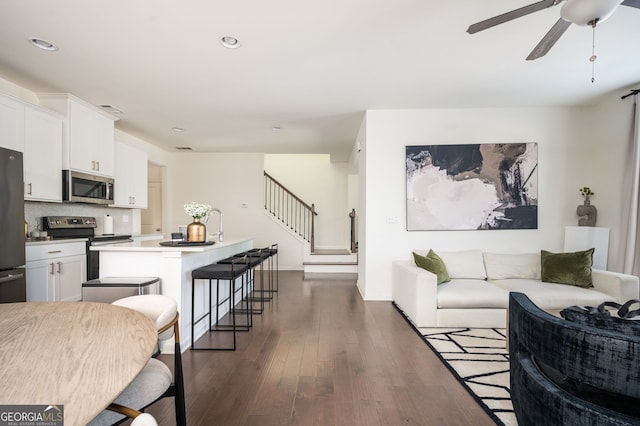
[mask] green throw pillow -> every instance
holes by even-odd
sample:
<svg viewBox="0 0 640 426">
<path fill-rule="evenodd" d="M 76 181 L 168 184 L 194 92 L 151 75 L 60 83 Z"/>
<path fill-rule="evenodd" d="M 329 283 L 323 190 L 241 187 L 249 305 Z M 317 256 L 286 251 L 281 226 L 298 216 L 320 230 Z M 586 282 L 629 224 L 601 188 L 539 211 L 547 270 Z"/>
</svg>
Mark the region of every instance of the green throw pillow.
<svg viewBox="0 0 640 426">
<path fill-rule="evenodd" d="M 432 250 L 429 251 L 426 257 L 413 252 L 414 261 L 417 266 L 435 274 L 437 277 L 437 285 L 450 280 L 450 279 L 445 265 L 441 258 Z"/>
<path fill-rule="evenodd" d="M 566 284 L 577 286 L 584 288 L 593 288 L 592 279 L 592 270 L 594 247 L 588 250 L 566 253 L 552 253 L 541 249 L 541 278 L 543 282 Z"/>
</svg>

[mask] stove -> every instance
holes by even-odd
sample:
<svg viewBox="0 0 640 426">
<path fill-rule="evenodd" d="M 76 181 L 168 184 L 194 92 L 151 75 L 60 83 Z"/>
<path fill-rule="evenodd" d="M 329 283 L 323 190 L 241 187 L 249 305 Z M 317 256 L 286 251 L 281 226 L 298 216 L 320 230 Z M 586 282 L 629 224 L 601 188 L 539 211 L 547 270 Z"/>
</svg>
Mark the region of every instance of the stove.
<svg viewBox="0 0 640 426">
<path fill-rule="evenodd" d="M 125 243 L 132 242 L 131 235 L 118 235 L 114 234 L 96 235 L 94 230 L 97 226 L 95 217 L 65 216 L 45 216 L 43 219 L 43 229 L 55 240 L 63 239 L 84 238 L 88 239 L 86 251 L 87 259 L 87 280 L 99 278 L 99 252 L 90 250 L 90 246 L 109 244 Z"/>
</svg>

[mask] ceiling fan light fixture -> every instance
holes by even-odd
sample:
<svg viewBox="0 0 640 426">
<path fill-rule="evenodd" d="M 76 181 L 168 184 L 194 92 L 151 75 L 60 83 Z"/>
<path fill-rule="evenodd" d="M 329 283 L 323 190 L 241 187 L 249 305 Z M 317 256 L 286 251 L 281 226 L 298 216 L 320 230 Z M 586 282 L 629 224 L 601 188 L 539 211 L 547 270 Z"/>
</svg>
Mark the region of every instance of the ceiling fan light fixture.
<svg viewBox="0 0 640 426">
<path fill-rule="evenodd" d="M 560 10 L 560 14 L 563 19 L 574 24 L 582 26 L 592 25 L 595 22 L 599 23 L 610 17 L 623 0 L 567 0 Z"/>
</svg>

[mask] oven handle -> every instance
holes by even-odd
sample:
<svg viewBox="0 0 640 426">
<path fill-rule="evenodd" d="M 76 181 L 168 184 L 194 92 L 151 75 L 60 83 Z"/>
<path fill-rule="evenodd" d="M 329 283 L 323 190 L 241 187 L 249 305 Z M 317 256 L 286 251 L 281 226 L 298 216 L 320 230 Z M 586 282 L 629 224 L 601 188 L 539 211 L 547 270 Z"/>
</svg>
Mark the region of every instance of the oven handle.
<svg viewBox="0 0 640 426">
<path fill-rule="evenodd" d="M 114 239 L 116 240 L 102 241 L 98 242 L 94 241 L 90 242 L 91 247 L 92 246 L 98 246 L 114 244 L 127 243 L 135 241 L 132 239 Z"/>
</svg>

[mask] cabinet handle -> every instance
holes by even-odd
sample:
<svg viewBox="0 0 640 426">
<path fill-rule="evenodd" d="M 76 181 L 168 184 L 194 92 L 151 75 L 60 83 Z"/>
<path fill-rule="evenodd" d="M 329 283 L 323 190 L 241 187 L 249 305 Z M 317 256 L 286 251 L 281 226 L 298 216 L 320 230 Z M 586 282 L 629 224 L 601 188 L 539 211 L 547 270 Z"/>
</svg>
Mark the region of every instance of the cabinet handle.
<svg viewBox="0 0 640 426">
<path fill-rule="evenodd" d="M 100 171 L 100 162 L 98 161 L 96 161 L 96 171 Z"/>
<path fill-rule="evenodd" d="M 29 183 L 27 184 L 28 188 L 27 194 L 30 195 L 32 195 L 32 183 Z"/>
<path fill-rule="evenodd" d="M 95 160 L 92 160 L 91 163 L 92 164 L 91 169 L 95 171 L 96 169 L 95 162 L 96 164 Z"/>
<path fill-rule="evenodd" d="M 54 275 L 54 264 L 52 261 L 49 265 L 50 269 L 49 273 L 52 275 Z"/>
<path fill-rule="evenodd" d="M 135 195 L 133 198 L 132 196 L 133 202 L 132 204 L 135 205 L 136 203 Z"/>
<path fill-rule="evenodd" d="M 59 273 L 63 272 L 61 270 L 61 263 L 59 260 L 57 263 L 57 272 Z"/>
<path fill-rule="evenodd" d="M 60 253 L 63 251 L 61 250 L 52 250 L 54 251 L 49 251 L 46 253 L 51 254 Z"/>
</svg>

